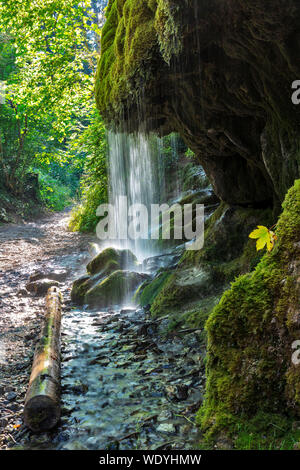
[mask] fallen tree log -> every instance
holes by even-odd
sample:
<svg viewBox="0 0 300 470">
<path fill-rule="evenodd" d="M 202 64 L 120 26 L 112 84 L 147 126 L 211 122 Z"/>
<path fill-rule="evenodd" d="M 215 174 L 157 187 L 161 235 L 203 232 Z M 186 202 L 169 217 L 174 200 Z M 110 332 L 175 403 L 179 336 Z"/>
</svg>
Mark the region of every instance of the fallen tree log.
<svg viewBox="0 0 300 470">
<path fill-rule="evenodd" d="M 48 291 L 46 299 L 46 314 L 44 323 L 38 343 L 36 347 L 28 389 L 25 400 L 24 413 L 24 420 L 26 425 L 34 432 L 42 432 L 52 429 L 58 422 L 60 418 L 60 341 L 61 311 L 62 295 L 57 287 L 51 287 Z"/>
</svg>

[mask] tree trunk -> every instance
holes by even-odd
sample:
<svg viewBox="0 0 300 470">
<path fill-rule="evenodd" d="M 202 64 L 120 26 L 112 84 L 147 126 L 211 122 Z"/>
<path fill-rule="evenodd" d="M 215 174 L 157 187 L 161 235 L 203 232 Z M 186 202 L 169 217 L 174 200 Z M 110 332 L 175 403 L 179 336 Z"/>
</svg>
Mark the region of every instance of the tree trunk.
<svg viewBox="0 0 300 470">
<path fill-rule="evenodd" d="M 45 321 L 38 344 L 36 348 L 30 380 L 25 402 L 24 413 L 24 420 L 26 425 L 34 432 L 42 432 L 51 429 L 56 425 L 60 418 L 60 336 L 61 314 L 61 294 L 57 287 L 53 287 L 48 290 L 46 301 L 46 314 Z"/>
</svg>

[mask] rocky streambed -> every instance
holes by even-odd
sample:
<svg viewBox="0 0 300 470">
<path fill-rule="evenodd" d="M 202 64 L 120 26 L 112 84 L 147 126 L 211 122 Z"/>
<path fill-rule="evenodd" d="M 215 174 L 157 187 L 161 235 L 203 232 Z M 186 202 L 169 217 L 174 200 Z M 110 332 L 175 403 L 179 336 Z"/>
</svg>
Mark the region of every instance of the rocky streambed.
<svg viewBox="0 0 300 470">
<path fill-rule="evenodd" d="M 146 309 L 118 308 L 87 309 L 74 307 L 70 299 L 71 283 L 82 273 L 89 258 L 87 247 L 91 237 L 65 232 L 66 216 L 56 215 L 43 223 L 43 228 L 35 226 L 36 242 L 26 242 L 26 227 L 19 227 L 17 243 L 26 249 L 27 264 L 22 264 L 22 250 L 17 257 L 11 252 L 11 261 L 15 260 L 14 269 L 3 265 L 1 283 L 1 337 L 6 352 L 1 359 L 0 410 L 0 448 L 36 449 L 195 449 L 199 440 L 198 431 L 193 419 L 202 400 L 204 384 L 204 348 L 201 342 L 202 331 L 194 329 L 179 330 L 175 334 L 168 331 L 168 317 L 153 319 Z M 24 426 L 22 418 L 23 403 L 31 367 L 32 356 L 43 316 L 43 285 L 56 276 L 60 276 L 59 283 L 65 299 L 62 327 L 62 416 L 59 426 L 51 432 L 35 435 Z M 1 229 L 2 249 L 7 243 L 12 246 L 15 233 Z M 26 290 L 30 278 L 40 287 Z M 28 253 L 32 247 L 39 247 L 37 255 L 34 250 Z"/>
</svg>

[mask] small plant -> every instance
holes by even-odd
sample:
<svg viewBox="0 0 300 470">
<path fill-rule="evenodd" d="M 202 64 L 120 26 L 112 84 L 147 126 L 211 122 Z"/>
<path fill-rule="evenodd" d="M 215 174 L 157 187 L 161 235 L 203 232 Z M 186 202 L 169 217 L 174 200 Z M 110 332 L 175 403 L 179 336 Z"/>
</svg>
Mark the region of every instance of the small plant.
<svg viewBox="0 0 300 470">
<path fill-rule="evenodd" d="M 257 251 L 261 250 L 262 249 L 266 246 L 267 247 L 267 251 L 270 252 L 273 250 L 277 237 L 275 233 L 270 229 L 264 226 L 258 226 L 258 228 L 254 230 L 254 231 L 250 233 L 249 238 L 253 239 L 257 239 L 256 244 Z"/>
</svg>

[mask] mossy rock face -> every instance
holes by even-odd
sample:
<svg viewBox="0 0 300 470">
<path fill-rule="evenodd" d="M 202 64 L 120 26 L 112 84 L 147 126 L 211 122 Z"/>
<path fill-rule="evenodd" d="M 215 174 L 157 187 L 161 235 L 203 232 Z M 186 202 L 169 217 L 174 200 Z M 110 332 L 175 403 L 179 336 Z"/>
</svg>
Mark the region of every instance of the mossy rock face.
<svg viewBox="0 0 300 470">
<path fill-rule="evenodd" d="M 141 285 L 135 294 L 135 298 L 140 304 L 143 307 L 151 305 L 162 289 L 167 280 L 171 275 L 170 271 L 166 271 L 158 274 L 153 280 L 147 281 Z"/>
<path fill-rule="evenodd" d="M 220 206 L 206 223 L 204 246 L 202 250 L 192 251 L 185 251 L 175 272 L 167 278 L 163 285 L 157 292 L 152 304 L 151 311 L 156 316 L 163 315 L 168 312 L 185 311 L 190 302 L 194 303 L 208 297 L 221 295 L 238 274 L 247 272 L 258 263 L 262 255 L 257 253 L 253 241 L 248 241 L 248 235 L 258 224 L 273 225 L 273 218 L 270 210 L 260 210 L 237 208 L 231 208 L 225 204 L 221 204 Z M 152 288 L 147 286 L 146 292 Z"/>
<path fill-rule="evenodd" d="M 135 272 L 118 270 L 114 272 L 109 276 L 99 282 L 86 292 L 84 299 L 84 303 L 90 306 L 95 307 L 103 308 L 116 305 L 122 305 L 125 301 L 129 302 L 132 298 L 134 292 L 138 287 L 142 283 L 149 277 L 145 275 Z"/>
<path fill-rule="evenodd" d="M 144 65 L 153 58 L 153 51 L 161 51 L 166 63 L 170 61 L 171 56 L 177 53 L 181 48 L 181 43 L 178 39 L 178 24 L 174 15 L 179 8 L 173 0 L 110 0 L 106 13 L 107 19 L 102 31 L 101 48 L 101 56 L 97 72 L 96 83 L 96 98 L 99 108 L 107 115 L 112 116 L 122 109 L 122 101 L 128 99 L 134 90 L 136 80 L 145 80 L 145 70 Z"/>
<path fill-rule="evenodd" d="M 103 272 L 105 274 L 109 274 L 114 271 L 129 268 L 137 265 L 137 259 L 133 253 L 129 250 L 119 250 L 112 248 L 107 248 L 95 257 L 87 266 L 87 270 L 88 274 L 93 275 Z"/>
<path fill-rule="evenodd" d="M 107 21 L 103 29 L 101 51 L 96 80 L 96 97 L 99 110 L 109 126 L 132 132 L 144 129 L 166 135 L 171 132 L 179 133 L 203 167 L 219 199 L 233 205 L 264 207 L 274 205 L 279 208 L 288 189 L 299 176 L 299 129 L 300 107 L 293 105 L 291 85 L 300 72 L 298 57 L 300 48 L 299 37 L 300 6 L 298 0 L 279 0 L 251 1 L 231 0 L 226 2 L 191 0 L 110 0 L 107 12 Z M 195 184 L 192 176 L 187 182 L 189 189 Z"/>
<path fill-rule="evenodd" d="M 292 343 L 300 338 L 300 189 L 300 180 L 297 180 L 286 196 L 282 214 L 279 219 L 276 230 L 278 241 L 272 252 L 265 255 L 252 273 L 244 275 L 237 279 L 225 293 L 209 318 L 206 325 L 208 337 L 207 384 L 205 404 L 198 413 L 198 423 L 211 435 L 225 428 L 229 429 L 242 415 L 250 417 L 260 412 L 267 413 L 291 413 L 300 417 L 300 379 L 299 366 L 292 363 Z"/>
<path fill-rule="evenodd" d="M 200 268 L 192 267 L 190 268 L 178 270 L 174 273 L 166 278 L 165 279 L 163 284 L 155 297 L 151 307 L 151 311 L 154 316 L 163 315 L 170 312 L 180 310 L 180 308 L 185 309 L 188 307 L 189 303 L 203 298 L 212 294 L 216 289 L 215 283 L 213 277 L 213 273 Z"/>
</svg>

